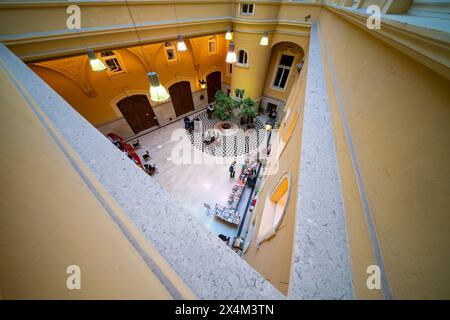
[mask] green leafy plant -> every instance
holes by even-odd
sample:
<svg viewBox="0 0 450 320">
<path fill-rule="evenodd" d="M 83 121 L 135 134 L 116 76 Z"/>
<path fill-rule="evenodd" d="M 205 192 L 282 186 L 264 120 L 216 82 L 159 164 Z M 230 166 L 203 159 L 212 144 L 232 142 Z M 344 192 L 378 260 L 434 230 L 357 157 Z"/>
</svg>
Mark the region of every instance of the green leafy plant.
<svg viewBox="0 0 450 320">
<path fill-rule="evenodd" d="M 255 105 L 255 103 L 249 96 L 241 101 L 241 116 L 245 117 L 247 119 L 251 119 L 255 118 L 257 114 L 254 107 Z"/>
<path fill-rule="evenodd" d="M 215 99 L 215 109 L 213 113 L 213 115 L 223 121 L 231 119 L 232 111 L 236 106 L 232 98 L 227 95 L 223 92 L 219 90 L 219 91 L 216 92 Z"/>
<path fill-rule="evenodd" d="M 235 91 L 235 96 L 239 99 L 243 99 L 245 91 L 244 89 L 236 88 Z"/>
</svg>

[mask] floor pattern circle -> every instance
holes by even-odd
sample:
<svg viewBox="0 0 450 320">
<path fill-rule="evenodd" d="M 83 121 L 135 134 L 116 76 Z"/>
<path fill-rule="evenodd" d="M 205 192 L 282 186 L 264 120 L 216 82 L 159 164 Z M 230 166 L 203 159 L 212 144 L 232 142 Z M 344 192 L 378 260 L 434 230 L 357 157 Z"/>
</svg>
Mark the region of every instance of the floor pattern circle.
<svg viewBox="0 0 450 320">
<path fill-rule="evenodd" d="M 230 124 L 230 129 L 225 130 L 220 127 L 224 122 L 217 119 L 208 119 L 206 112 L 202 112 L 195 117 L 200 119 L 200 125 L 196 125 L 193 133 L 191 134 L 187 133 L 192 144 L 198 149 L 213 156 L 224 157 L 228 157 L 245 155 L 266 143 L 266 133 L 264 123 L 257 117 L 255 120 L 255 129 L 245 129 L 235 118 L 225 121 Z M 207 145 L 203 142 L 206 132 L 214 133 L 218 138 L 214 143 Z"/>
</svg>

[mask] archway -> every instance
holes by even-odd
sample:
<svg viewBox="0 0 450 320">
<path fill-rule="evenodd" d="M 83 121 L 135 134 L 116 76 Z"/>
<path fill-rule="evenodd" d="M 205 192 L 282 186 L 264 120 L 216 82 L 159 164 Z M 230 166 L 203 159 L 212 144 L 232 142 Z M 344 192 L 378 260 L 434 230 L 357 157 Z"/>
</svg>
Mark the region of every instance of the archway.
<svg viewBox="0 0 450 320">
<path fill-rule="evenodd" d="M 190 83 L 187 81 L 182 81 L 176 83 L 169 87 L 169 91 L 171 98 L 172 103 L 177 117 L 194 110 L 194 105 L 193 100 Z"/>
<path fill-rule="evenodd" d="M 212 103 L 215 99 L 215 95 L 218 90 L 221 90 L 221 72 L 219 71 L 214 71 L 216 72 L 211 72 L 206 78 L 207 83 L 207 87 L 208 103 Z"/>
<path fill-rule="evenodd" d="M 292 87 L 299 75 L 299 67 L 304 58 L 305 54 L 303 48 L 296 43 L 285 41 L 276 43 L 272 46 L 271 53 L 270 67 L 267 71 L 264 93 L 265 98 L 261 107 L 269 114 L 273 114 L 273 119 L 278 119 L 282 115 L 283 109 L 291 92 Z"/>
<path fill-rule="evenodd" d="M 132 129 L 134 133 L 137 133 L 152 127 L 158 125 L 155 115 L 146 95 L 134 95 L 125 98 L 121 100 L 117 104 L 117 106 Z"/>
</svg>

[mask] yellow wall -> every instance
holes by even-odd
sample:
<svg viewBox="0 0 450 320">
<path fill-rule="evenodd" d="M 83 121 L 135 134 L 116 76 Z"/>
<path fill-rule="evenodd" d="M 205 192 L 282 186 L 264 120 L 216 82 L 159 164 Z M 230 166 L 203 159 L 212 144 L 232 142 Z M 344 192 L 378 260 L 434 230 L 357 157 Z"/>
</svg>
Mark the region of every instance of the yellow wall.
<svg viewBox="0 0 450 320">
<path fill-rule="evenodd" d="M 281 154 L 279 161 L 279 167 L 277 171 L 266 177 L 260 191 L 254 212 L 253 222 L 255 227 L 249 247 L 243 258 L 265 277 L 270 282 L 283 293 L 287 295 L 289 282 L 293 240 L 296 215 L 297 192 L 298 180 L 298 173 L 300 157 L 303 107 L 306 81 L 304 79 L 307 69 L 307 65 L 299 75 L 296 71 L 296 77 L 293 92 L 288 101 L 285 108 L 291 108 L 296 109 L 299 105 L 301 110 L 290 140 Z M 291 174 L 291 189 L 284 217 L 275 236 L 261 243 L 258 249 L 256 241 L 266 198 L 270 196 L 280 180 L 287 173 Z M 269 161 L 272 163 L 276 163 L 277 147 L 275 131 Z M 289 123 L 295 112 L 291 112 L 287 123 Z M 285 132 L 283 126 L 280 132 Z"/>
<path fill-rule="evenodd" d="M 236 53 L 238 56 L 239 50 L 244 49 L 248 55 L 248 66 L 242 66 L 238 63 L 233 66 L 233 75 L 231 83 L 231 91 L 233 95 L 236 88 L 245 89 L 245 96 L 250 97 L 258 102 L 262 96 L 268 96 L 279 100 L 286 101 L 297 73 L 296 68 L 296 64 L 300 62 L 308 45 L 309 29 L 302 30 L 298 35 L 291 35 L 279 30 L 269 34 L 269 46 L 261 46 L 259 43 L 265 28 L 259 27 L 251 27 L 238 24 L 237 27 L 239 31 L 235 31 L 233 40 L 236 45 Z M 284 91 L 276 90 L 272 88 L 273 77 L 282 51 L 288 49 L 290 46 L 296 57 L 292 67 L 287 87 Z"/>
<path fill-rule="evenodd" d="M 450 125 L 450 104 L 449 81 L 364 31 L 324 9 L 320 19 L 321 40 L 327 44 L 342 102 L 344 108 L 374 221 L 389 282 L 394 298 L 447 298 L 450 293 L 448 270 L 450 263 L 450 241 L 448 233 L 450 229 L 450 199 L 447 194 L 450 183 L 449 149 Z M 345 208 L 352 214 L 347 214 L 352 266 L 356 278 L 360 277 L 370 256 L 356 254 L 368 240 L 361 230 L 367 229 L 361 216 L 361 209 L 355 194 L 354 182 L 350 182 L 351 171 L 348 167 L 348 150 L 342 140 L 341 134 L 336 134 L 341 172 L 348 176 L 344 180 Z M 333 110 L 336 127 L 340 127 L 337 110 Z"/>
<path fill-rule="evenodd" d="M 146 73 L 151 70 L 158 73 L 162 84 L 167 88 L 175 82 L 186 80 L 190 81 L 192 91 L 197 91 L 201 89 L 198 82 L 201 77 L 206 80 L 208 73 L 218 70 L 222 71 L 224 83 L 229 83 L 230 79 L 226 76 L 225 63 L 226 46 L 223 34 L 218 34 L 217 39 L 218 52 L 214 55 L 208 55 L 208 36 L 189 39 L 184 39 L 188 47 L 188 52 L 177 52 L 178 61 L 169 63 L 167 61 L 163 43 L 143 45 L 144 58 L 140 47 L 135 47 L 113 50 L 119 57 L 126 72 L 120 74 L 109 76 L 107 72 L 93 72 L 90 68 L 87 56 L 83 55 L 40 62 L 30 63 L 30 67 L 74 108 L 89 121 L 94 125 L 98 126 L 121 117 L 120 111 L 115 106 L 117 100 L 124 97 L 128 94 L 139 93 L 147 94 L 149 90 L 149 83 Z M 171 108 L 170 112 L 174 113 L 172 105 L 164 105 L 163 108 Z M 86 87 L 87 94 L 84 94 L 82 88 Z M 199 64 L 198 72 L 194 65 Z M 95 96 L 88 96 L 93 91 Z M 165 123 L 166 118 L 159 121 Z"/>
<path fill-rule="evenodd" d="M 233 65 L 233 73 L 231 81 L 231 92 L 233 96 L 236 88 L 245 89 L 245 97 L 250 97 L 255 100 L 259 101 L 262 95 L 265 80 L 270 59 L 270 55 L 271 51 L 269 46 L 263 46 L 259 45 L 262 34 L 246 33 L 234 31 L 233 40 L 235 43 L 235 50 L 237 55 L 242 48 L 247 52 L 248 58 L 248 66 L 241 66 L 238 64 Z"/>
<path fill-rule="evenodd" d="M 383 299 L 382 291 L 367 290 L 366 281 L 368 276 L 365 271 L 369 265 L 376 264 L 348 147 L 342 124 L 324 45 L 329 48 L 334 71 L 347 117 L 369 202 L 374 217 L 376 229 L 389 282 L 394 298 L 446 298 L 450 292 L 447 271 L 450 261 L 450 241 L 448 234 L 450 219 L 450 202 L 448 195 L 450 168 L 448 164 L 450 127 L 448 126 L 450 93 L 448 93 L 449 81 L 406 55 L 325 9 L 320 17 L 320 34 L 324 57 L 326 76 L 346 212 L 355 297 L 359 299 Z M 246 260 L 283 292 L 287 293 L 288 271 L 285 265 L 290 265 L 293 231 L 285 228 L 285 222 L 294 223 L 295 211 L 289 210 L 280 230 L 273 238 L 256 247 L 256 237 L 265 197 L 270 193 L 282 174 L 282 169 L 277 176 L 268 177 L 259 196 L 258 204 L 255 209 L 256 223 L 252 241 L 245 256 Z M 292 144 L 299 151 L 301 140 L 299 132 L 295 133 L 282 154 L 280 164 L 281 168 L 287 168 L 300 160 L 294 154 L 288 155 L 288 149 Z M 301 101 L 303 93 L 295 85 L 287 99 L 286 108 L 293 104 L 294 96 Z M 298 182 L 296 167 L 292 166 L 294 183 Z M 269 96 L 267 85 L 268 75 L 264 94 Z"/>
<path fill-rule="evenodd" d="M 0 166 L 2 181 L 0 188 L 1 199 L 0 206 L 1 215 L 0 250 L 0 288 L 2 298 L 15 299 L 172 299 L 170 295 L 105 209 L 85 183 L 31 109 L 29 104 L 4 72 L 0 71 L 1 100 L 0 117 L 0 137 L 3 148 L 7 151 L 7 156 L 2 157 Z M 169 266 L 150 246 L 127 219 L 116 204 L 97 184 L 88 170 L 78 163 L 86 176 L 98 187 L 98 191 L 142 246 L 145 252 L 152 251 L 154 261 L 186 298 L 195 298 Z M 66 270 L 69 265 L 78 265 L 81 269 L 81 290 L 67 290 L 66 285 L 67 276 Z"/>
</svg>

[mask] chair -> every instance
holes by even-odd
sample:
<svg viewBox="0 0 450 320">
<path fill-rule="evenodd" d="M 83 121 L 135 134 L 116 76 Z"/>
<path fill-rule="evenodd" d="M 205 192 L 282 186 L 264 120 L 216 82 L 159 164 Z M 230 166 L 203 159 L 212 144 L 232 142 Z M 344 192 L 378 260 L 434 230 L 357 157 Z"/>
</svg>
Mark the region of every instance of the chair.
<svg viewBox="0 0 450 320">
<path fill-rule="evenodd" d="M 147 150 L 145 154 L 142 155 L 144 156 L 142 156 L 145 161 L 147 161 L 152 158 L 150 156 L 149 154 L 149 151 Z"/>
<path fill-rule="evenodd" d="M 144 164 L 144 170 L 151 176 L 156 173 L 157 173 L 157 169 L 156 166 L 155 166 L 148 164 Z"/>
</svg>

